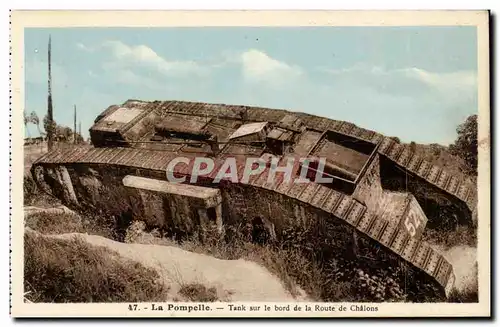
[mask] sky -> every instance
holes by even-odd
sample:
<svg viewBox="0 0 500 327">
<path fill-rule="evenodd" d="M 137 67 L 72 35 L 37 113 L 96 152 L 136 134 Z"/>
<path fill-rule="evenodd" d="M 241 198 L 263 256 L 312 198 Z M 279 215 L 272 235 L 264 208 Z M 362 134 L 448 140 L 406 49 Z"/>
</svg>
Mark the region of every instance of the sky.
<svg viewBox="0 0 500 327">
<path fill-rule="evenodd" d="M 49 35 L 52 39 L 52 66 L 54 117 L 58 124 L 73 127 L 73 105 L 77 107 L 83 134 L 86 138 L 95 117 L 110 105 L 122 103 L 129 99 L 154 100 L 181 100 L 258 106 L 304 112 L 334 119 L 350 121 L 361 127 L 399 138 L 405 142 L 450 144 L 456 139 L 456 128 L 467 116 L 477 113 L 477 51 L 476 28 L 467 26 L 444 27 L 194 27 L 144 28 L 91 28 L 25 29 L 25 112 L 35 111 L 42 121 L 47 109 L 47 47 Z M 31 125 L 25 135 L 38 136 L 36 127 Z"/>
</svg>

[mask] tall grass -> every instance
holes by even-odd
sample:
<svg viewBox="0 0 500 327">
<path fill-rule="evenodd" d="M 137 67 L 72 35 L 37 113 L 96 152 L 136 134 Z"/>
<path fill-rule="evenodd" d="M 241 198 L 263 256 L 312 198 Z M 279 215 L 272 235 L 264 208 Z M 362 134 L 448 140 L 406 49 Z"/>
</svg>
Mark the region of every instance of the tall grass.
<svg viewBox="0 0 500 327">
<path fill-rule="evenodd" d="M 179 291 L 179 295 L 181 295 L 189 301 L 198 302 L 214 302 L 219 300 L 218 297 L 216 288 L 214 287 L 207 288 L 206 286 L 200 283 L 194 283 L 182 285 Z"/>
<path fill-rule="evenodd" d="M 458 226 L 451 230 L 444 231 L 440 230 L 426 229 L 423 236 L 426 241 L 432 244 L 437 244 L 442 246 L 447 249 L 457 246 L 464 246 L 477 247 L 477 229 L 473 227 L 467 226 Z"/>
<path fill-rule="evenodd" d="M 255 262 L 264 267 L 279 279 L 286 290 L 293 296 L 299 298 L 307 297 L 311 300 L 318 301 L 340 302 L 345 301 L 405 301 L 406 297 L 394 282 L 388 283 L 393 275 L 398 273 L 397 269 L 377 277 L 365 268 L 363 278 L 354 278 L 361 270 L 363 263 L 351 262 L 332 257 L 326 260 L 315 252 L 313 248 L 298 243 L 272 243 L 256 244 L 252 242 L 246 234 L 244 226 L 226 226 L 226 232 L 225 237 L 221 238 L 214 232 L 205 232 L 203 238 L 196 234 L 183 240 L 174 241 L 163 236 L 160 230 L 152 230 L 146 231 L 145 223 L 137 221 L 132 224 L 127 232 L 126 241 L 132 243 L 142 243 L 163 245 L 179 247 L 187 251 L 208 255 L 225 260 L 233 260 L 242 259 Z M 297 231 L 289 230 L 288 234 L 292 235 Z"/>
<path fill-rule="evenodd" d="M 120 259 L 117 254 L 105 248 L 92 246 L 78 238 L 67 240 L 60 240 L 44 236 L 26 229 L 24 239 L 24 277 L 26 300 L 33 302 L 86 302 L 129 302 L 152 301 L 167 301 L 168 287 L 159 281 L 159 276 L 156 271 L 147 268 L 136 262 Z"/>
<path fill-rule="evenodd" d="M 39 206 L 45 206 L 45 207 L 58 205 L 62 203 L 56 198 L 49 195 L 44 192 L 36 185 L 35 181 L 32 176 L 30 172 L 24 175 L 23 186 L 23 197 L 24 205 Z"/>
</svg>

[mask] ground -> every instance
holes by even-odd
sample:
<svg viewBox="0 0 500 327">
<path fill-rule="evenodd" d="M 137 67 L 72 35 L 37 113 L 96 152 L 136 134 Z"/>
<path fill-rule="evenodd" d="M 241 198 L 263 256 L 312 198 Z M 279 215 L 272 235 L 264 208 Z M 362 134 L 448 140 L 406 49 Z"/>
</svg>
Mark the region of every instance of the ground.
<svg viewBox="0 0 500 327">
<path fill-rule="evenodd" d="M 32 164 L 36 159 L 42 155 L 47 152 L 47 147 L 45 141 L 44 143 L 29 145 L 24 146 L 24 169 L 25 175 L 27 172 L 28 174 Z"/>
<path fill-rule="evenodd" d="M 115 301 L 161 300 L 186 301 L 303 301 L 307 300 L 326 301 L 362 301 L 361 295 L 366 287 L 386 288 L 378 283 L 368 283 L 371 277 L 359 270 L 360 277 L 350 281 L 335 282 L 330 270 L 318 266 L 306 256 L 296 251 L 253 244 L 249 242 L 200 244 L 195 238 L 181 244 L 162 237 L 153 231 L 146 231 L 144 223 L 136 222 L 129 227 L 124 242 L 118 242 L 114 230 L 103 217 L 82 217 L 61 205 L 57 200 L 40 193 L 29 177 L 29 168 L 32 162 L 46 151 L 43 146 L 37 145 L 25 148 L 25 254 L 25 264 L 29 266 L 25 287 L 27 301 L 95 301 L 104 298 Z M 432 236 L 431 244 L 453 264 L 457 278 L 456 288 L 451 299 L 455 302 L 477 302 L 477 271 L 475 239 L 469 231 L 459 230 Z M 60 289 L 60 285 L 69 285 L 63 298 L 53 291 Z M 89 269 L 75 269 L 75 263 L 83 260 Z M 384 298 L 380 300 L 404 301 L 404 297 L 399 295 L 392 298 Z M 103 287 L 113 290 L 112 294 L 102 294 Z M 145 277 L 140 279 L 133 278 L 138 274 Z M 121 276 L 129 276 L 124 281 Z M 61 250 L 66 256 L 60 256 Z"/>
<path fill-rule="evenodd" d="M 35 238 L 40 248 L 40 243 L 46 243 L 47 250 L 45 256 L 54 245 L 50 242 L 57 242 L 61 248 L 70 252 L 76 241 L 89 252 L 93 249 L 104 249 L 105 253 L 112 253 L 115 260 L 129 263 L 122 270 L 128 269 L 135 265 L 155 273 L 157 277 L 150 282 L 163 285 L 161 298 L 156 300 L 170 301 L 175 300 L 183 301 L 189 300 L 194 288 L 202 287 L 212 292 L 213 300 L 224 301 L 286 301 L 290 302 L 296 300 L 284 287 L 278 278 L 256 263 L 244 260 L 221 260 L 205 255 L 186 251 L 174 246 L 167 246 L 147 244 L 130 244 L 117 242 L 101 236 L 78 233 L 68 233 L 56 235 L 46 235 L 28 229 L 26 232 L 29 238 Z M 71 274 L 73 279 L 67 279 L 74 284 L 78 274 L 97 274 L 113 269 L 110 267 L 96 264 L 96 268 L 81 272 L 80 267 L 71 267 L 69 263 L 52 262 L 46 257 L 38 253 L 36 248 L 27 246 L 27 255 L 34 259 L 28 262 L 42 270 L 48 268 L 44 266 L 48 261 L 51 265 L 66 264 L 64 271 L 66 275 Z M 137 294 L 130 293 L 131 298 L 123 298 L 124 302 L 138 300 L 131 297 Z M 123 273 L 116 274 L 115 278 L 125 278 Z M 43 274 L 27 276 L 31 279 Z M 36 294 L 37 289 L 34 285 L 32 292 Z M 146 276 L 142 282 L 146 284 Z M 77 278 L 84 280 L 83 276 Z M 108 276 L 103 273 L 103 277 Z"/>
</svg>

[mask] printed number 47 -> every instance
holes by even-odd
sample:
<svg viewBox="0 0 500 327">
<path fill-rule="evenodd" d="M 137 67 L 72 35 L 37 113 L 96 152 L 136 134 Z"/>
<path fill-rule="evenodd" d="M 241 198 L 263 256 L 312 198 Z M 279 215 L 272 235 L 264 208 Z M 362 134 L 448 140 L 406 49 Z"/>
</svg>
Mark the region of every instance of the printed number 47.
<svg viewBox="0 0 500 327">
<path fill-rule="evenodd" d="M 405 220 L 405 226 L 408 232 L 410 233 L 411 237 L 414 237 L 416 234 L 416 232 L 421 223 L 417 216 L 413 215 L 415 214 L 411 214 L 407 216 Z"/>
</svg>

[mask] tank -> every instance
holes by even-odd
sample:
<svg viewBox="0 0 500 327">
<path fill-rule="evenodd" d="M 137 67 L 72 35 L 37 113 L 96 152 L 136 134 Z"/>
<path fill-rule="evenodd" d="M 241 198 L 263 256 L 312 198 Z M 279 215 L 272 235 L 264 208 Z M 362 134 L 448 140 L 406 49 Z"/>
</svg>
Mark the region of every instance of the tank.
<svg viewBox="0 0 500 327">
<path fill-rule="evenodd" d="M 110 106 L 99 115 L 90 129 L 90 135 L 93 146 L 77 146 L 54 150 L 41 157 L 32 165 L 31 172 L 39 187 L 76 211 L 111 214 L 122 217 L 124 221 L 139 219 L 152 227 L 165 229 L 176 235 L 187 235 L 197 232 L 212 233 L 223 236 L 231 226 L 264 226 L 268 238 L 275 242 L 283 242 L 289 229 L 312 230 L 326 245 L 330 242 L 345 244 L 344 257 L 348 260 L 361 260 L 357 254 L 362 247 L 371 255 L 371 261 L 384 267 L 403 266 L 409 277 L 404 287 L 413 287 L 417 293 L 434 292 L 444 299 L 452 289 L 455 278 L 452 265 L 422 239 L 426 228 L 439 228 L 442 218 L 431 213 L 436 197 L 447 204 L 451 214 L 459 224 L 474 224 L 477 200 L 475 187 L 466 177 L 450 173 L 418 156 L 409 146 L 394 139 L 349 123 L 292 111 L 255 107 L 176 101 L 147 101 L 129 100 L 121 105 Z M 245 158 L 258 158 L 264 164 L 260 173 L 244 177 L 248 167 Z M 289 158 L 294 158 L 291 182 L 280 173 L 268 178 L 274 168 L 287 166 Z M 194 174 L 196 162 L 213 162 L 213 169 L 205 174 Z M 236 175 L 220 175 L 229 168 L 236 168 Z M 313 178 L 319 173 L 328 182 L 319 182 Z M 300 176 L 308 182 L 297 183 L 294 178 Z M 309 158 L 308 166 L 299 158 Z M 394 181 L 388 187 L 386 180 Z"/>
</svg>

